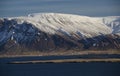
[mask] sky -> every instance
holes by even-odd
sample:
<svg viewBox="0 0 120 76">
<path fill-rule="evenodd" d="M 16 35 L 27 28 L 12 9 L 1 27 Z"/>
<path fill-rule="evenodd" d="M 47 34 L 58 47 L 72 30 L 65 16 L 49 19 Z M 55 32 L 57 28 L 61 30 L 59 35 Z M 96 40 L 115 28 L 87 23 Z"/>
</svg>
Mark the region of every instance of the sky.
<svg viewBox="0 0 120 76">
<path fill-rule="evenodd" d="M 0 0 L 0 17 L 10 17 L 23 16 L 27 16 L 28 14 L 35 13 L 64 13 L 81 15 L 90 16 L 102 17 L 105 16 L 120 16 L 120 0 Z"/>
</svg>

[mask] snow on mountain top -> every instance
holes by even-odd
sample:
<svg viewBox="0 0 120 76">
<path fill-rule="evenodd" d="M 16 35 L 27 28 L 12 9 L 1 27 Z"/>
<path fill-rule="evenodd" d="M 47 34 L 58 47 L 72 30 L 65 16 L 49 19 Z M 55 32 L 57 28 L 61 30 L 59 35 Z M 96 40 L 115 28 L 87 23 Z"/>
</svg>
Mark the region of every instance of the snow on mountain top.
<svg viewBox="0 0 120 76">
<path fill-rule="evenodd" d="M 110 28 L 111 28 L 113 34 L 116 33 L 120 33 L 120 16 L 107 16 L 109 17 L 104 17 L 98 18 L 98 21 L 103 23 L 109 27 Z"/>
<path fill-rule="evenodd" d="M 83 36 L 87 37 L 91 37 L 103 34 L 110 34 L 112 33 L 114 29 L 110 27 L 107 25 L 105 24 L 111 23 L 111 22 L 116 20 L 116 18 L 119 18 L 119 21 L 118 21 L 120 24 L 120 17 L 105 17 L 101 18 L 95 17 L 97 18 L 93 17 L 82 16 L 76 15 L 67 14 L 53 13 L 37 13 L 33 14 L 29 14 L 27 17 L 21 17 L 9 18 L 12 19 L 16 19 L 19 24 L 25 22 L 26 22 L 30 23 L 36 27 L 40 30 L 47 33 L 52 34 L 62 34 L 71 36 L 75 34 L 79 34 L 78 33 L 82 35 L 83 38 Z M 120 25 L 119 23 L 118 25 Z"/>
</svg>

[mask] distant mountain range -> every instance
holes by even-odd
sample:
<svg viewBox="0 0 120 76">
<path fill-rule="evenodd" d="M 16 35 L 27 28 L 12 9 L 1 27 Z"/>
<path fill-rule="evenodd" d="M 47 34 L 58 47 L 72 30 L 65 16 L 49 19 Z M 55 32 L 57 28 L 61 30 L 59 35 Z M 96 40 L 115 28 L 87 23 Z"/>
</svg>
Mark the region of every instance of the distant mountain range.
<svg viewBox="0 0 120 76">
<path fill-rule="evenodd" d="M 24 51 L 31 50 L 33 51 L 36 50 L 42 51 L 47 50 L 68 50 L 72 49 L 73 50 L 75 49 L 80 50 L 89 49 L 94 50 L 92 49 L 98 50 L 117 49 L 119 50 L 120 48 L 120 16 L 99 17 L 91 17 L 75 15 L 70 14 L 50 13 L 36 13 L 34 14 L 29 14 L 28 16 L 22 17 L 24 16 L 18 17 L 4 18 L 0 18 L 0 49 L 1 51 L 18 50 Z"/>
</svg>

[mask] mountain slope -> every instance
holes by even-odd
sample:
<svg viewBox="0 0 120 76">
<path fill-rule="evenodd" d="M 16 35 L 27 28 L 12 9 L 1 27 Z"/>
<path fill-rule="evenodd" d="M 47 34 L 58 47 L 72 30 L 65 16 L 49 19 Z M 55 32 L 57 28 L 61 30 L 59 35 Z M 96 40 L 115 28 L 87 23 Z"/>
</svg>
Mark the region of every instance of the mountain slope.
<svg viewBox="0 0 120 76">
<path fill-rule="evenodd" d="M 119 16 L 103 17 L 91 17 L 75 15 L 66 14 L 52 13 L 39 13 L 35 14 L 30 14 L 26 17 L 20 17 L 2 18 L 0 20 L 0 50 L 47 50 L 66 49 L 98 49 L 102 48 L 105 49 L 112 48 L 119 49 L 120 47 L 120 18 Z"/>
<path fill-rule="evenodd" d="M 59 30 L 60 34 L 61 32 L 65 32 L 65 33 L 70 35 L 70 33 L 73 33 L 80 32 L 87 37 L 91 37 L 95 35 L 99 35 L 100 33 L 104 34 L 108 34 L 111 33 L 111 29 L 106 26 L 102 23 L 98 22 L 96 19 L 84 16 L 70 15 L 66 14 L 62 14 L 48 13 L 44 14 L 46 13 L 42 14 L 31 14 L 27 16 L 29 17 L 22 17 L 17 19 L 22 20 L 32 24 L 36 27 L 43 31 L 47 33 L 54 34 L 56 34 Z M 88 29 L 89 27 L 89 31 Z"/>
</svg>

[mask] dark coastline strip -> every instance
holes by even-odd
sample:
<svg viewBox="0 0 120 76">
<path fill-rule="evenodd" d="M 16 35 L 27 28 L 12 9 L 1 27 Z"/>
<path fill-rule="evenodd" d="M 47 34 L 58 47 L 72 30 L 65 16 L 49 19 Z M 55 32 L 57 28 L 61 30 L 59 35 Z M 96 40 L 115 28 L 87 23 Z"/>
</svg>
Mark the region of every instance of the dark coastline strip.
<svg viewBox="0 0 120 76">
<path fill-rule="evenodd" d="M 88 62 L 120 62 L 120 59 L 115 59 L 117 58 L 113 59 L 115 58 L 111 59 L 68 59 L 54 60 L 41 60 L 33 61 L 35 60 L 31 61 L 18 61 L 10 62 L 7 64 L 31 64 L 44 63 L 75 63 Z"/>
</svg>

